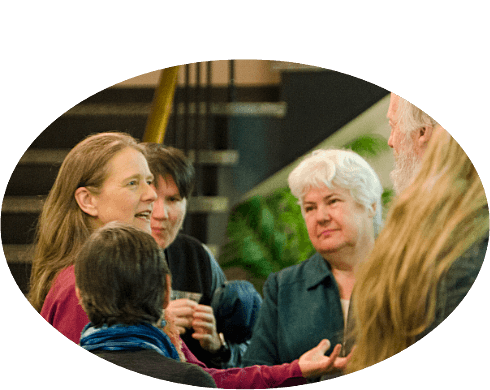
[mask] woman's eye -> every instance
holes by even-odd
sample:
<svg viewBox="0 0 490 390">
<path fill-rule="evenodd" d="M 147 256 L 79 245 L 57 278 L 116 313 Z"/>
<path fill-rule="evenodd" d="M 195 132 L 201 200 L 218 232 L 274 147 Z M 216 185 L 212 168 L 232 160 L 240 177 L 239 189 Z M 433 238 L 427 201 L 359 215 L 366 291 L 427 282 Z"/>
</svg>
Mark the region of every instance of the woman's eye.
<svg viewBox="0 0 490 390">
<path fill-rule="evenodd" d="M 135 180 L 130 180 L 132 181 L 128 182 L 128 185 L 131 186 L 137 185 L 137 181 Z"/>
</svg>

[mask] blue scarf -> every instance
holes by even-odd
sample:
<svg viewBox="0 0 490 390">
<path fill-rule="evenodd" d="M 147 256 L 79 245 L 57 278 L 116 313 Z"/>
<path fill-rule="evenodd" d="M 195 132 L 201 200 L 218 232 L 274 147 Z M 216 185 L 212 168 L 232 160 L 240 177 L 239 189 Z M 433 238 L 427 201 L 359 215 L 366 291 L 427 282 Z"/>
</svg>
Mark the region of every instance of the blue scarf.
<svg viewBox="0 0 490 390">
<path fill-rule="evenodd" d="M 175 360 L 180 361 L 177 351 L 167 335 L 161 330 L 147 323 L 142 323 L 135 325 L 127 325 L 117 324 L 109 327 L 106 325 L 96 328 L 90 322 L 84 328 L 81 334 L 80 346 L 89 351 L 135 351 L 145 349 L 152 349 L 165 356 Z"/>
</svg>

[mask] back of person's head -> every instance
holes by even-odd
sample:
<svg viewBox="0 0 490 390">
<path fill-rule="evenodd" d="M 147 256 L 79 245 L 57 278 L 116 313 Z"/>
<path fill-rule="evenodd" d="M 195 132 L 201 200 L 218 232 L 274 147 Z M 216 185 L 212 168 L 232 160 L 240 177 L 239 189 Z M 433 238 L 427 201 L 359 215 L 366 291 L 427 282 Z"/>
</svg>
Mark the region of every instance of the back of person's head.
<svg viewBox="0 0 490 390">
<path fill-rule="evenodd" d="M 171 275 L 163 253 L 150 234 L 130 225 L 118 222 L 111 222 L 94 232 L 83 246 L 75 261 L 76 284 L 79 290 L 84 309 L 94 326 L 121 324 L 131 325 L 142 322 L 155 323 L 162 318 L 164 304 L 166 296 L 167 286 L 166 275 Z"/>
<path fill-rule="evenodd" d="M 154 184 L 158 187 L 158 176 L 164 177 L 170 175 L 174 180 L 182 198 L 189 198 L 194 187 L 195 170 L 191 162 L 182 151 L 176 148 L 156 143 L 140 143 L 144 148 L 150 170 L 155 178 Z"/>
<path fill-rule="evenodd" d="M 308 155 L 290 174 L 288 178 L 289 186 L 293 195 L 302 203 L 304 197 L 310 189 L 326 186 L 329 188 L 336 187 L 348 190 L 355 201 L 366 208 L 366 210 L 372 210 L 374 203 L 376 206 L 375 215 L 373 219 L 374 231 L 378 232 L 382 223 L 382 214 L 381 197 L 383 189 L 379 179 L 377 175 L 370 165 L 360 156 L 354 152 L 349 150 L 331 149 L 317 150 Z"/>
<path fill-rule="evenodd" d="M 385 226 L 378 237 L 370 257 L 359 269 L 352 299 L 356 326 L 355 337 L 357 346 L 348 369 L 349 372 L 360 370 L 390 357 L 413 344 L 424 331 L 429 328 L 435 317 L 437 289 L 440 280 L 457 258 L 488 235 L 489 225 L 488 205 L 483 187 L 475 168 L 466 154 L 454 139 L 444 129 L 437 129 L 424 157 L 420 172 L 411 185 L 396 198 L 388 214 Z"/>
<path fill-rule="evenodd" d="M 31 279 L 30 302 L 39 312 L 56 273 L 69 265 L 73 264 L 73 257 L 92 230 L 89 216 L 80 209 L 74 195 L 76 190 L 80 187 L 85 187 L 96 193 L 101 187 L 105 180 L 109 161 L 119 152 L 128 147 L 144 152 L 134 138 L 124 133 L 111 132 L 92 135 L 83 140 L 72 149 L 65 158 L 60 168 L 54 184 L 44 204 L 38 223 L 36 234 L 36 244 Z"/>
</svg>

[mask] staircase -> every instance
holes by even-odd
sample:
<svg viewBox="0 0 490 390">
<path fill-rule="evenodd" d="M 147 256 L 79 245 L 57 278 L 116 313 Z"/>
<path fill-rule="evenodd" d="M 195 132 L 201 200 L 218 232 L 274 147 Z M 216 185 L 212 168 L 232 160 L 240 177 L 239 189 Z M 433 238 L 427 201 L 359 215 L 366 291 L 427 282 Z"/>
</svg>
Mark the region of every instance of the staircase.
<svg viewBox="0 0 490 390">
<path fill-rule="evenodd" d="M 183 227 L 185 232 L 206 243 L 218 259 L 220 246 L 226 242 L 226 229 L 229 211 L 251 189 L 299 157 L 384 97 L 388 92 L 374 85 L 340 73 L 316 68 L 282 72 L 281 85 L 258 87 L 213 87 L 207 90 L 198 87 L 180 86 L 175 92 L 174 109 L 168 123 L 164 143 L 184 150 L 196 167 L 196 189 L 188 204 L 188 213 Z M 68 151 L 89 134 L 107 131 L 122 131 L 142 140 L 154 93 L 154 88 L 133 88 L 111 87 L 86 99 L 59 117 L 41 134 L 34 140 L 17 165 L 7 186 L 1 214 L 1 236 L 8 265 L 19 287 L 25 295 L 28 291 L 35 226 L 43 201 L 53 184 L 59 168 Z M 230 279 L 239 278 L 241 274 L 226 273 Z"/>
<path fill-rule="evenodd" d="M 130 88 L 112 87 L 98 93 L 83 101 L 59 117 L 34 140 L 17 165 L 8 184 L 2 205 L 1 224 L 1 234 L 3 246 L 8 265 L 19 287 L 25 295 L 28 291 L 35 228 L 43 203 L 53 184 L 60 166 L 70 149 L 90 134 L 108 131 L 124 131 L 137 139 L 142 140 L 154 92 L 154 88 Z M 232 174 L 230 169 L 239 163 L 239 152 L 228 147 L 228 121 L 235 116 L 281 116 L 284 112 L 284 105 L 276 102 L 260 103 L 261 99 L 278 96 L 274 88 L 256 88 L 253 92 L 248 88 L 239 88 L 234 92 L 245 101 L 238 103 L 226 103 L 227 88 L 213 88 L 209 108 L 209 116 L 206 126 L 207 139 L 188 140 L 192 134 L 182 137 L 183 127 L 187 121 L 187 127 L 202 126 L 203 118 L 198 115 L 203 109 L 204 102 L 194 101 L 182 102 L 182 96 L 190 91 L 176 89 L 173 112 L 166 131 L 165 144 L 183 149 L 196 167 L 196 190 L 189 200 L 187 216 L 183 227 L 184 231 L 205 243 L 217 257 L 225 232 L 230 206 L 235 200 L 226 195 L 226 183 Z M 196 94 L 195 89 L 191 89 L 190 94 Z"/>
</svg>

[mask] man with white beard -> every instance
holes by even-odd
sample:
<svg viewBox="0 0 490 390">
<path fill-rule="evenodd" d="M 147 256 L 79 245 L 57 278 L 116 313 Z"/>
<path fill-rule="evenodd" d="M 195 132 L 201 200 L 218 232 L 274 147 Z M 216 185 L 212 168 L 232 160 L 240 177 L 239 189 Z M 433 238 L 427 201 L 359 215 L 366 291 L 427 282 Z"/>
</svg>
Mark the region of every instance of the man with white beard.
<svg viewBox="0 0 490 390">
<path fill-rule="evenodd" d="M 396 194 L 400 194 L 410 183 L 418 171 L 422 158 L 437 122 L 424 112 L 409 102 L 395 94 L 391 93 L 390 103 L 387 115 L 391 129 L 391 133 L 388 141 L 388 145 L 393 148 L 395 160 L 395 168 L 390 174 Z"/>
<path fill-rule="evenodd" d="M 424 112 L 409 102 L 392 92 L 387 116 L 391 129 L 391 133 L 387 144 L 393 149 L 395 160 L 395 169 L 389 174 L 394 186 L 395 193 L 399 195 L 404 189 L 408 187 L 417 174 L 422 162 L 422 158 L 434 131 L 437 128 L 443 129 L 437 122 Z M 349 313 L 345 333 L 353 335 L 354 323 L 351 304 L 349 307 Z M 344 344 L 342 354 L 346 355 L 350 353 L 355 343 L 354 337 L 347 337 Z"/>
</svg>

